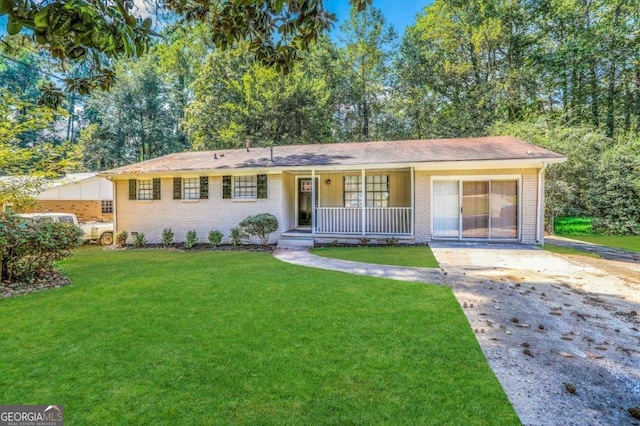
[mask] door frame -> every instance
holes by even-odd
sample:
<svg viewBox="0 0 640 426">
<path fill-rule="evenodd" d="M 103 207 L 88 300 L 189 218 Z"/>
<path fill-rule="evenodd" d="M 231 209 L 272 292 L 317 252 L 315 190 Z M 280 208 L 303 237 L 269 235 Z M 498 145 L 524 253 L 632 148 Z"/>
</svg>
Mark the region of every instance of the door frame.
<svg viewBox="0 0 640 426">
<path fill-rule="evenodd" d="M 295 175 L 295 213 L 294 228 L 307 228 L 311 229 L 313 225 L 299 225 L 299 207 L 300 179 L 308 179 L 312 181 L 312 185 L 315 185 L 315 189 L 315 193 L 317 200 L 320 200 L 320 185 L 316 185 L 313 179 L 313 175 Z M 312 210 L 311 212 L 313 218 L 315 211 L 314 200 L 312 200 Z M 315 176 L 316 181 L 320 182 L 321 175 L 317 174 Z"/>
<path fill-rule="evenodd" d="M 483 241 L 496 241 L 513 242 L 522 240 L 522 206 L 523 202 L 522 183 L 523 175 L 441 175 L 437 176 L 431 176 L 430 190 L 431 194 L 430 199 L 431 204 L 430 209 L 430 215 L 431 219 L 430 228 L 431 238 L 437 240 Z M 462 208 L 463 186 L 463 182 L 468 181 L 491 181 L 506 180 L 517 181 L 518 198 L 517 203 L 518 212 L 517 219 L 517 238 L 492 238 L 491 233 L 491 214 L 489 214 L 489 238 L 462 238 L 462 215 L 460 211 L 458 213 L 458 237 L 434 237 L 434 181 L 458 181 L 458 186 L 459 208 Z M 489 185 L 489 197 L 490 199 L 490 195 L 491 185 Z M 491 207 L 489 199 L 489 212 Z"/>
</svg>

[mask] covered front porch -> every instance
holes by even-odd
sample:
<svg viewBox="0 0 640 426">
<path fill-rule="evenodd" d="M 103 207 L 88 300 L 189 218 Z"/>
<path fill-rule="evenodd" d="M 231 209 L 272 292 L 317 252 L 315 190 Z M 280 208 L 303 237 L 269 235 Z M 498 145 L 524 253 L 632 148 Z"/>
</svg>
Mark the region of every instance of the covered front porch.
<svg viewBox="0 0 640 426">
<path fill-rule="evenodd" d="M 285 209 L 288 213 L 285 229 L 289 231 L 326 237 L 333 236 L 337 238 L 343 236 L 410 236 L 414 234 L 414 194 L 413 173 L 411 169 L 366 170 L 313 170 L 284 172 Z"/>
</svg>

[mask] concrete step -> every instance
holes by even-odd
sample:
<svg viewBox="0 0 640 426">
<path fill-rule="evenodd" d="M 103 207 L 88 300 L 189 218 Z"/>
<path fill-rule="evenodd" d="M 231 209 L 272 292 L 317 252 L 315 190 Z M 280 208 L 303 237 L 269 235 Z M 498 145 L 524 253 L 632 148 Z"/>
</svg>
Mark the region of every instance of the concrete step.
<svg viewBox="0 0 640 426">
<path fill-rule="evenodd" d="M 310 248 L 314 246 L 314 238 L 294 237 L 281 237 L 278 241 L 277 247 L 287 249 L 301 249 Z"/>
</svg>

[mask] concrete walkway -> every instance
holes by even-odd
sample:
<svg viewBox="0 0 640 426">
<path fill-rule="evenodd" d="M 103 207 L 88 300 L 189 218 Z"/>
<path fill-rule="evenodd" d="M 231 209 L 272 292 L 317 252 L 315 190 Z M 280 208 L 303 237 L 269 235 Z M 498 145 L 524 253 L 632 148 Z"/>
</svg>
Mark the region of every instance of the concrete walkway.
<svg viewBox="0 0 640 426">
<path fill-rule="evenodd" d="M 553 235 L 545 236 L 545 242 L 550 244 L 594 253 L 605 259 L 626 262 L 633 262 L 640 263 L 640 253 L 636 253 L 621 249 L 608 247 L 596 244 Z"/>
<path fill-rule="evenodd" d="M 354 274 L 405 281 L 435 284 L 444 284 L 445 277 L 441 270 L 436 268 L 403 267 L 399 266 L 381 265 L 327 258 L 311 254 L 305 250 L 278 249 L 272 254 L 277 258 L 285 262 L 315 268 L 337 271 Z"/>
</svg>

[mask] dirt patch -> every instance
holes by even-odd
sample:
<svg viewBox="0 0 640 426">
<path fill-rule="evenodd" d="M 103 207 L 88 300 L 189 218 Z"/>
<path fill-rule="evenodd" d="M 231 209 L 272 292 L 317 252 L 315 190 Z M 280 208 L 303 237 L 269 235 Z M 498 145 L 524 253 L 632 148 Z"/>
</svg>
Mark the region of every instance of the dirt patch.
<svg viewBox="0 0 640 426">
<path fill-rule="evenodd" d="M 451 285 L 488 361 L 524 424 L 563 424 L 567 425 L 610 424 L 639 424 L 629 410 L 640 405 L 640 284 L 640 274 L 635 271 L 639 264 L 553 254 L 533 247 L 453 244 L 433 244 L 432 249 Z"/>
</svg>

